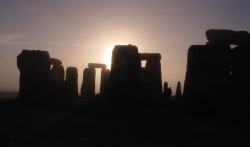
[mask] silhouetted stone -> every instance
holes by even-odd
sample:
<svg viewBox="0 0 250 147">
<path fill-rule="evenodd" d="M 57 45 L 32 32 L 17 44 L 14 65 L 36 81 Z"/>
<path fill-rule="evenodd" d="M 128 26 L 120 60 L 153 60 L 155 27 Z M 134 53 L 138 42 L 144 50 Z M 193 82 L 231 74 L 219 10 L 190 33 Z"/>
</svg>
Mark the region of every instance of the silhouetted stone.
<svg viewBox="0 0 250 147">
<path fill-rule="evenodd" d="M 143 84 L 142 85 L 142 89 L 143 97 L 147 99 L 150 98 L 158 98 L 161 96 L 162 92 L 162 88 L 161 69 L 161 65 L 160 61 L 161 59 L 161 55 L 158 53 L 150 53 L 152 54 L 146 53 L 140 53 L 139 56 L 141 60 L 146 60 L 146 63 L 145 68 L 142 68 L 142 80 Z"/>
<path fill-rule="evenodd" d="M 190 113 L 216 112 L 228 103 L 230 94 L 230 74 L 231 66 L 230 62 L 231 60 L 230 55 L 231 53 L 230 46 L 223 46 L 201 45 L 194 45 L 189 48 L 188 52 L 188 56 L 186 76 L 184 87 L 184 94 L 183 92 L 185 107 Z"/>
<path fill-rule="evenodd" d="M 88 66 L 90 68 L 102 68 L 106 69 L 107 65 L 106 67 L 106 64 L 94 63 L 89 63 Z"/>
<path fill-rule="evenodd" d="M 181 83 L 179 82 L 177 83 L 176 94 L 175 99 L 178 100 L 182 100 L 181 89 Z"/>
<path fill-rule="evenodd" d="M 171 87 L 168 87 L 168 82 L 165 82 L 164 85 L 164 89 L 163 93 L 164 97 L 167 101 L 169 101 L 172 94 L 172 91 Z"/>
<path fill-rule="evenodd" d="M 52 91 L 53 97 L 58 99 L 62 99 L 63 96 L 64 98 L 64 83 L 65 71 L 63 66 L 59 64 L 58 66 L 58 64 L 54 64 L 52 68 L 51 69 L 51 75 L 52 85 L 51 89 Z"/>
<path fill-rule="evenodd" d="M 219 30 L 211 29 L 206 31 L 206 36 L 209 41 L 209 42 L 216 43 L 220 43 L 232 45 L 241 45 L 250 44 L 250 34 L 248 32 L 244 31 L 238 31 L 238 32 L 231 30 Z"/>
<path fill-rule="evenodd" d="M 128 45 L 116 45 L 113 50 L 112 53 L 112 62 L 110 76 L 109 83 L 110 91 L 110 95 L 111 101 L 116 102 L 125 103 L 129 104 L 134 101 L 138 101 L 141 97 L 141 61 L 139 58 L 138 49 L 136 46 Z"/>
<path fill-rule="evenodd" d="M 110 70 L 108 69 L 102 69 L 101 72 L 101 79 L 100 90 L 100 94 L 103 95 L 108 95 L 109 93 L 109 89 L 108 85 L 110 73 Z"/>
<path fill-rule="evenodd" d="M 234 95 L 234 103 L 236 108 L 233 109 L 238 109 L 242 111 L 243 112 L 250 113 L 250 106 L 249 108 L 250 102 L 250 91 L 249 93 L 250 85 L 250 46 L 237 46 L 232 50 L 233 54 L 232 74 L 232 84 Z"/>
<path fill-rule="evenodd" d="M 20 99 L 25 100 L 32 100 L 36 101 L 40 99 L 48 98 L 51 81 L 50 80 L 50 57 L 48 52 L 47 51 L 43 51 L 37 50 L 39 51 L 31 50 L 33 51 L 27 50 L 23 50 L 17 57 L 17 66 L 20 71 L 20 75 L 19 82 L 20 80 L 19 95 Z"/>
<path fill-rule="evenodd" d="M 62 63 L 62 61 L 58 59 L 54 58 L 50 58 L 50 61 L 51 65 L 61 65 Z"/>
<path fill-rule="evenodd" d="M 158 53 L 139 53 L 139 56 L 140 60 L 161 60 L 161 55 Z"/>
<path fill-rule="evenodd" d="M 67 98 L 71 99 L 75 99 L 78 98 L 78 75 L 77 68 L 75 67 L 67 67 L 66 72 L 66 77 L 65 84 L 66 88 Z"/>
<path fill-rule="evenodd" d="M 95 79 L 96 73 L 95 68 L 85 68 L 83 72 L 83 80 L 81 90 L 81 96 L 82 98 L 86 98 L 89 99 L 94 98 L 95 94 Z"/>
</svg>

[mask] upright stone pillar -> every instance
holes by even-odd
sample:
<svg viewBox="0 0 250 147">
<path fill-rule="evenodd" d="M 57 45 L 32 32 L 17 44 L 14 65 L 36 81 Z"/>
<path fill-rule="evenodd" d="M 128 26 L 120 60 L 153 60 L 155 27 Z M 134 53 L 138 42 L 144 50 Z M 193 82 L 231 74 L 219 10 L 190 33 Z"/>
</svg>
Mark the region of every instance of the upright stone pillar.
<svg viewBox="0 0 250 147">
<path fill-rule="evenodd" d="M 109 93 L 109 89 L 108 85 L 110 73 L 110 71 L 111 70 L 102 68 L 101 73 L 101 79 L 100 90 L 100 94 L 103 95 L 108 95 Z"/>
<path fill-rule="evenodd" d="M 230 57 L 226 55 L 230 54 L 230 46 L 226 46 L 204 45 L 194 45 L 189 48 L 188 53 L 187 69 L 184 87 L 184 101 L 185 107 L 190 113 L 201 112 L 216 112 L 220 110 L 227 99 L 229 95 L 230 87 L 230 70 L 231 66 L 230 61 Z"/>
<path fill-rule="evenodd" d="M 175 99 L 178 100 L 182 100 L 181 89 L 181 83 L 179 82 L 177 83 L 176 94 Z"/>
<path fill-rule="evenodd" d="M 75 67 L 67 67 L 66 72 L 66 78 L 65 82 L 67 97 L 69 99 L 77 99 L 78 97 L 78 75 L 77 68 Z"/>
<path fill-rule="evenodd" d="M 139 100 L 141 97 L 141 61 L 139 57 L 138 50 L 139 49 L 135 46 L 129 45 L 116 45 L 113 50 L 112 53 L 112 62 L 110 76 L 109 82 L 110 94 L 111 101 L 116 102 L 127 104 L 129 104 Z"/>
<path fill-rule="evenodd" d="M 66 95 L 64 95 L 64 83 L 65 71 L 63 65 L 59 64 L 53 64 L 53 67 L 51 69 L 51 75 L 52 85 L 51 90 L 52 96 L 56 99 L 64 99 L 62 98 Z"/>
<path fill-rule="evenodd" d="M 23 100 L 30 101 L 34 102 L 40 99 L 44 99 L 49 97 L 49 91 L 51 83 L 50 76 L 50 57 L 48 52 L 47 51 L 43 51 L 37 50 L 38 51 L 32 50 L 33 51 L 27 50 L 23 50 L 17 57 L 17 66 L 20 71 L 20 76 L 19 80 L 20 84 L 19 91 L 19 98 Z"/>
<path fill-rule="evenodd" d="M 83 80 L 81 90 L 81 97 L 84 98 L 90 99 L 94 98 L 95 94 L 95 81 L 96 73 L 95 68 L 85 68 L 83 72 Z"/>
<path fill-rule="evenodd" d="M 239 45 L 233 49 L 233 55 L 232 74 L 232 87 L 234 94 L 234 108 L 232 109 L 237 109 L 241 111 L 242 112 L 250 113 L 250 107 L 249 109 L 250 101 L 250 91 L 249 93 L 250 87 L 250 45 Z"/>
<path fill-rule="evenodd" d="M 140 59 L 142 60 L 146 60 L 146 63 L 145 68 L 142 69 L 143 79 L 142 77 L 143 83 L 143 93 L 144 97 L 153 98 L 158 97 L 158 99 L 161 95 L 162 93 L 162 83 L 161 68 L 161 64 L 160 59 L 161 61 L 161 55 L 157 53 L 150 54 L 148 53 L 142 53 L 138 55 L 140 55 Z"/>
</svg>

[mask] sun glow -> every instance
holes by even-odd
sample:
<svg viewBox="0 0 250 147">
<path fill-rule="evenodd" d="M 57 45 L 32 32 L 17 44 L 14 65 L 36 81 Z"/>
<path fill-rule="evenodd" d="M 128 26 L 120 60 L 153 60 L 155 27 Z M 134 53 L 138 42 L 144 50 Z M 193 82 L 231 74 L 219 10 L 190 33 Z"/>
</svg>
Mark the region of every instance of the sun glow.
<svg viewBox="0 0 250 147">
<path fill-rule="evenodd" d="M 105 47 L 106 49 L 106 51 L 103 56 L 103 59 L 104 63 L 108 66 L 106 67 L 110 69 L 111 65 L 111 63 L 112 51 L 114 47 L 114 45 L 112 45 L 110 46 Z"/>
</svg>

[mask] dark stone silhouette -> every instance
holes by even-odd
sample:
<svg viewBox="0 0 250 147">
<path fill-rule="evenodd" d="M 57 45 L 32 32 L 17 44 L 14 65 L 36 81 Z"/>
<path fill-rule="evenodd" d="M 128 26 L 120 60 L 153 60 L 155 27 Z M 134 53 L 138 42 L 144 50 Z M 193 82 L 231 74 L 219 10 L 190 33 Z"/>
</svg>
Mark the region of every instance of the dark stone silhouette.
<svg viewBox="0 0 250 147">
<path fill-rule="evenodd" d="M 20 84 L 19 91 L 19 98 L 23 100 L 32 100 L 36 101 L 40 99 L 43 99 L 48 98 L 49 94 L 49 88 L 51 83 L 50 78 L 50 57 L 48 52 L 47 51 L 33 50 L 26 50 L 24 49 L 17 57 L 17 66 L 20 71 L 20 76 L 19 80 Z"/>
<path fill-rule="evenodd" d="M 242 112 L 249 113 L 250 111 L 249 104 L 250 106 L 250 92 L 249 94 L 250 86 L 250 46 L 248 45 L 244 46 L 238 46 L 236 47 L 232 50 L 233 54 L 232 73 L 232 84 L 234 95 L 234 103 L 235 109 L 239 110 Z"/>
<path fill-rule="evenodd" d="M 95 79 L 96 73 L 95 68 L 85 68 L 83 72 L 83 80 L 81 90 L 81 97 L 84 98 L 93 98 L 95 95 Z"/>
<path fill-rule="evenodd" d="M 65 86 L 66 94 L 67 98 L 71 100 L 72 99 L 77 99 L 78 97 L 78 75 L 77 68 L 75 67 L 67 67 L 66 71 L 66 75 Z"/>
<path fill-rule="evenodd" d="M 109 82 L 110 71 L 111 70 L 102 68 L 101 73 L 101 79 L 100 90 L 100 94 L 103 95 L 108 95 L 109 93 L 109 87 L 108 84 L 109 86 L 108 82 Z"/>
<path fill-rule="evenodd" d="M 141 86 L 142 82 L 141 77 L 142 79 L 141 68 L 141 61 L 139 57 L 138 49 L 136 46 L 128 45 L 116 45 L 113 50 L 112 53 L 112 62 L 110 76 L 109 83 L 110 93 L 110 97 L 111 101 L 116 102 L 127 104 L 132 104 L 130 103 L 138 102 L 141 98 Z"/>
<path fill-rule="evenodd" d="M 184 93 L 183 93 L 186 112 L 194 113 L 211 112 L 216 112 L 223 108 L 227 104 L 229 100 L 230 92 L 230 72 L 231 68 L 230 59 L 231 61 L 230 55 L 231 53 L 230 46 L 200 45 L 194 45 L 189 48 L 188 52 L 188 56 L 186 76 L 184 87 Z"/>
<path fill-rule="evenodd" d="M 142 68 L 142 80 L 143 82 L 142 89 L 144 97 L 152 97 L 150 98 L 160 97 L 162 93 L 162 85 L 161 68 L 161 64 L 160 59 L 161 61 L 161 55 L 158 53 L 151 53 L 153 54 L 145 53 L 140 53 L 139 56 L 141 60 L 146 60 L 146 63 L 145 68 Z"/>
<path fill-rule="evenodd" d="M 209 42 L 222 44 L 237 45 L 243 45 L 250 44 L 250 34 L 248 32 L 244 31 L 238 31 L 238 32 L 231 30 L 219 30 L 211 29 L 206 31 L 206 36 L 209 41 Z"/>
<path fill-rule="evenodd" d="M 181 89 L 181 83 L 179 82 L 177 83 L 176 94 L 175 99 L 178 100 L 182 100 Z"/>
<path fill-rule="evenodd" d="M 50 58 L 50 61 L 51 65 L 61 65 L 62 63 L 62 61 L 58 59 L 54 58 Z"/>
<path fill-rule="evenodd" d="M 51 91 L 54 98 L 58 99 L 62 99 L 64 96 L 64 83 L 65 71 L 63 65 L 54 64 L 52 68 L 51 69 L 51 76 L 52 84 Z"/>
<path fill-rule="evenodd" d="M 107 65 L 106 64 L 94 63 L 89 63 L 88 66 L 90 68 L 99 68 L 106 69 Z"/>
<path fill-rule="evenodd" d="M 168 87 L 168 82 L 165 82 L 164 85 L 164 89 L 163 93 L 164 97 L 167 101 L 169 101 L 172 94 L 172 91 L 171 87 Z"/>
</svg>

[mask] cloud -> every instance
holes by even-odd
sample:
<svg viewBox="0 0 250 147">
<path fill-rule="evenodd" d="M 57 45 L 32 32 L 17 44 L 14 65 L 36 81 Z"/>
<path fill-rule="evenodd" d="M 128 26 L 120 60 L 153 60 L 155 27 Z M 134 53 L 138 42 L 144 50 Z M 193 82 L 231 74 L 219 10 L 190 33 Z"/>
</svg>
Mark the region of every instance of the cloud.
<svg viewBox="0 0 250 147">
<path fill-rule="evenodd" d="M 12 43 L 14 39 L 21 38 L 24 36 L 20 35 L 0 35 L 0 44 L 7 44 Z"/>
</svg>

